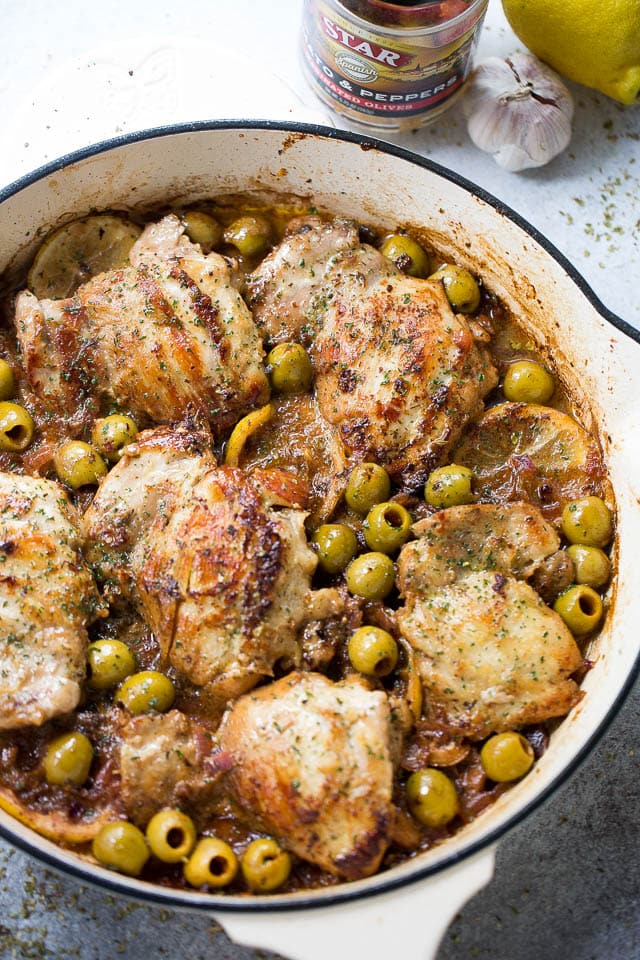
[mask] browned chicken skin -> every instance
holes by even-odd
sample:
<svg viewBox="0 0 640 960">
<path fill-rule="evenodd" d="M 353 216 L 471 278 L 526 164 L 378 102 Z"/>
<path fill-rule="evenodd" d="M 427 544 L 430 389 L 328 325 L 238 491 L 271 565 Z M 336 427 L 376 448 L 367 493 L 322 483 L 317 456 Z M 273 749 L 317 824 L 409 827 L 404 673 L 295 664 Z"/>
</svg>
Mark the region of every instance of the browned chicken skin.
<svg viewBox="0 0 640 960">
<path fill-rule="evenodd" d="M 406 545 L 400 554 L 398 586 L 406 602 L 397 613 L 401 633 L 415 649 L 425 691 L 427 712 L 444 715 L 448 723 L 473 739 L 566 714 L 579 698 L 579 689 L 571 676 L 583 663 L 579 648 L 560 616 L 544 604 L 534 589 L 520 578 L 532 576 L 560 544 L 554 529 L 531 504 L 517 502 L 503 505 L 481 504 L 448 508 L 415 525 L 419 538 Z"/>
<path fill-rule="evenodd" d="M 315 553 L 308 547 L 304 530 L 306 489 L 292 475 L 276 470 L 258 470 L 251 474 L 240 470 L 217 466 L 200 431 L 184 427 L 143 432 L 103 483 L 83 521 L 91 562 L 108 589 L 133 600 L 158 639 L 163 659 L 198 687 L 206 687 L 208 695 L 224 702 L 252 687 L 261 677 L 271 675 L 278 660 L 293 666 L 300 661 L 299 626 L 317 615 L 317 597 L 309 587 L 317 563 Z"/>
<path fill-rule="evenodd" d="M 164 808 L 178 807 L 189 812 L 199 825 L 203 826 L 220 801 L 219 781 L 229 766 L 229 758 L 220 755 L 208 730 L 175 709 L 166 714 L 134 717 L 124 724 L 121 731 L 120 761 L 121 795 L 126 812 L 133 822 L 144 828 L 155 813 Z"/>
<path fill-rule="evenodd" d="M 243 697 L 230 708 L 217 735 L 223 751 L 231 754 L 233 762 L 227 782 L 244 818 L 274 834 L 290 851 L 339 877 L 353 879 L 370 875 L 377 869 L 388 844 L 392 817 L 391 797 L 393 773 L 390 755 L 390 715 L 386 694 L 370 690 L 356 681 L 335 684 L 318 673 L 294 672 Z"/>
<path fill-rule="evenodd" d="M 0 730 L 40 724 L 53 717 L 70 712 L 79 703 L 85 671 L 86 630 L 99 606 L 95 585 L 80 556 L 80 542 L 75 511 L 61 487 L 52 481 L 0 472 L 0 721 Z"/>
<path fill-rule="evenodd" d="M 131 250 L 131 266 L 94 277 L 67 300 L 39 300 L 26 290 L 17 297 L 15 326 L 26 372 L 42 410 L 73 423 L 89 400 L 96 410 L 103 401 L 114 403 L 143 423 L 177 421 L 191 408 L 208 419 L 217 433 L 231 427 L 243 413 L 268 400 L 269 388 L 263 365 L 263 349 L 252 317 L 232 282 L 229 266 L 222 257 L 214 253 L 206 256 L 183 236 L 183 224 L 173 215 L 148 226 Z"/>
<path fill-rule="evenodd" d="M 327 224 L 311 217 L 267 257 L 248 281 L 248 299 L 263 335 L 270 342 L 294 339 L 309 344 L 316 372 L 316 390 L 319 409 L 326 420 L 336 427 L 348 453 L 355 461 L 374 460 L 386 466 L 390 473 L 408 487 L 417 487 L 435 466 L 444 461 L 467 421 L 482 410 L 482 400 L 497 383 L 497 374 L 485 347 L 477 341 L 465 316 L 453 314 L 441 283 L 414 279 L 401 274 L 393 263 L 374 248 L 359 242 L 356 228 L 351 221 L 337 220 Z"/>
</svg>

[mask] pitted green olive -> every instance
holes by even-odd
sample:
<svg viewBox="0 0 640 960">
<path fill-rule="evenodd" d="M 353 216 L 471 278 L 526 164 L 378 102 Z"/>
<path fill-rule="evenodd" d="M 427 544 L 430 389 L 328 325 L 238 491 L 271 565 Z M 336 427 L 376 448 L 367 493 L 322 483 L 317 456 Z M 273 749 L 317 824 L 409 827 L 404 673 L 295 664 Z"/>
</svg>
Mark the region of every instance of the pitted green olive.
<svg viewBox="0 0 640 960">
<path fill-rule="evenodd" d="M 594 496 L 589 496 L 569 503 L 564 507 L 561 520 L 563 532 L 570 542 L 580 544 L 601 547 L 605 547 L 610 541 L 613 534 L 613 525 L 611 511 L 600 497 Z"/>
<path fill-rule="evenodd" d="M 92 444 L 108 461 L 115 462 L 120 458 L 123 447 L 135 440 L 138 430 L 134 421 L 126 415 L 114 414 L 95 421 L 92 431 Z"/>
<path fill-rule="evenodd" d="M 345 524 L 323 524 L 318 528 L 313 536 L 312 542 L 317 552 L 319 565 L 329 574 L 334 574 L 342 572 L 357 553 L 358 545 L 356 535 L 353 529 Z"/>
<path fill-rule="evenodd" d="M 271 384 L 274 391 L 287 394 L 306 392 L 310 387 L 313 375 L 313 368 L 308 354 L 302 345 L 295 343 L 281 343 L 272 349 L 267 356 L 267 363 L 270 373 Z"/>
<path fill-rule="evenodd" d="M 472 313 L 477 309 L 480 303 L 480 290 L 477 282 L 470 272 L 463 268 L 450 264 L 443 266 L 430 276 L 429 280 L 442 280 L 445 292 L 452 307 L 456 312 L 467 314 Z"/>
<path fill-rule="evenodd" d="M 270 223 L 265 217 L 257 216 L 243 216 L 233 221 L 224 232 L 224 241 L 236 247 L 241 254 L 248 257 L 258 256 L 266 252 L 272 240 L 272 231 Z"/>
<path fill-rule="evenodd" d="M 385 630 L 374 626 L 364 626 L 355 630 L 348 643 L 348 653 L 350 661 L 355 670 L 368 676 L 383 677 L 394 671 L 398 658 L 398 646 L 392 635 Z"/>
<path fill-rule="evenodd" d="M 136 668 L 136 663 L 134 655 L 126 644 L 120 640 L 106 638 L 95 641 L 87 647 L 88 673 L 88 685 L 95 690 L 106 690 L 120 683 L 127 677 L 134 673 Z"/>
<path fill-rule="evenodd" d="M 88 738 L 80 732 L 75 731 L 59 736 L 50 743 L 45 756 L 44 765 L 46 779 L 49 784 L 56 785 L 63 785 L 70 784 L 81 787 L 87 780 L 94 753 L 92 745 Z"/>
<path fill-rule="evenodd" d="M 150 670 L 136 673 L 128 677 L 119 686 L 114 698 L 114 702 L 121 704 L 131 713 L 136 715 L 150 712 L 163 713 L 170 709 L 175 698 L 175 688 L 169 677 L 157 671 Z"/>
<path fill-rule="evenodd" d="M 412 522 L 411 515 L 400 503 L 390 501 L 375 505 L 369 512 L 364 523 L 364 531 L 365 541 L 371 550 L 386 553 L 392 553 L 404 545 L 410 535 Z"/>
<path fill-rule="evenodd" d="M 53 461 L 56 473 L 60 481 L 72 489 L 76 490 L 86 485 L 96 485 L 107 473 L 107 466 L 98 452 L 90 445 L 82 441 L 68 441 L 57 448 L 54 455 Z"/>
<path fill-rule="evenodd" d="M 223 229 L 216 219 L 207 213 L 196 210 L 191 210 L 183 213 L 182 220 L 185 225 L 185 233 L 192 242 L 198 244 L 206 251 L 220 244 L 223 238 Z"/>
<path fill-rule="evenodd" d="M 131 876 L 139 876 L 143 869 L 149 857 L 149 850 L 143 834 L 137 827 L 127 821 L 122 820 L 108 823 L 103 826 L 94 839 L 92 845 L 92 851 L 95 858 L 105 866 Z"/>
<path fill-rule="evenodd" d="M 590 587 L 584 584 L 578 584 L 571 587 L 559 595 L 554 604 L 554 609 L 561 617 L 574 635 L 581 636 L 589 633 L 596 629 L 600 622 L 603 614 L 603 605 L 601 597 Z"/>
<path fill-rule="evenodd" d="M 0 449 L 12 452 L 21 452 L 29 446 L 33 438 L 35 427 L 32 417 L 24 407 L 10 401 L 0 401 Z"/>
<path fill-rule="evenodd" d="M 451 464 L 434 470 L 430 475 L 425 486 L 425 499 L 428 504 L 439 509 L 472 503 L 475 499 L 472 487 L 474 477 L 473 473 L 469 468 L 455 464 Z"/>
<path fill-rule="evenodd" d="M 392 260 L 401 271 L 413 277 L 422 278 L 428 276 L 430 269 L 430 262 L 427 253 L 415 240 L 404 234 L 395 234 L 388 237 L 383 243 L 380 249 L 382 254 Z"/>
<path fill-rule="evenodd" d="M 282 849 L 274 839 L 268 838 L 262 838 L 251 841 L 242 858 L 241 864 L 243 876 L 248 887 L 255 892 L 270 892 L 284 885 L 288 878 L 291 870 L 291 859 L 288 853 Z"/>
<path fill-rule="evenodd" d="M 154 815 L 149 822 L 146 829 L 146 839 L 152 854 L 164 863 L 177 863 L 186 859 L 192 851 L 196 841 L 196 828 L 191 818 L 179 810 L 175 809 L 163 809 Z"/>
<path fill-rule="evenodd" d="M 533 765 L 535 756 L 533 749 L 525 737 L 518 733 L 512 731 L 497 734 L 489 738 L 482 747 L 480 758 L 482 766 L 487 776 L 495 782 L 509 782 L 523 777 Z"/>
<path fill-rule="evenodd" d="M 503 394 L 508 401 L 545 404 L 550 400 L 555 390 L 555 382 L 551 374 L 539 363 L 529 360 L 522 360 L 510 364 L 505 375 L 503 383 Z"/>
<path fill-rule="evenodd" d="M 453 783 L 442 771 L 432 768 L 425 768 L 413 773 L 409 778 L 406 785 L 406 793 L 407 803 L 411 812 L 415 818 L 428 827 L 437 828 L 447 824 L 455 817 L 459 810 L 459 803 L 456 789 Z"/>
<path fill-rule="evenodd" d="M 611 564 L 609 558 L 600 548 L 579 544 L 574 544 L 567 548 L 567 553 L 571 558 L 574 564 L 575 578 L 576 583 L 585 584 L 593 588 L 599 588 L 605 586 L 611 577 Z"/>
<path fill-rule="evenodd" d="M 378 552 L 369 552 L 355 558 L 348 567 L 346 571 L 346 581 L 349 591 L 354 595 L 367 600 L 383 600 L 392 590 L 395 580 L 395 569 L 392 560 L 385 554 Z"/>
<path fill-rule="evenodd" d="M 15 394 L 16 386 L 14 373 L 10 364 L 5 359 L 0 359 L 0 401 L 5 401 L 11 399 Z"/>
<path fill-rule="evenodd" d="M 345 499 L 348 506 L 357 513 L 364 516 L 369 512 L 374 505 L 388 499 L 391 491 L 391 482 L 387 471 L 376 463 L 366 462 L 355 467 L 350 475 L 345 492 Z"/>
<path fill-rule="evenodd" d="M 238 859 L 230 845 L 219 839 L 212 837 L 204 837 L 198 843 L 184 868 L 184 877 L 190 885 L 197 888 L 205 886 L 216 889 L 226 886 L 234 879 L 238 871 Z"/>
</svg>

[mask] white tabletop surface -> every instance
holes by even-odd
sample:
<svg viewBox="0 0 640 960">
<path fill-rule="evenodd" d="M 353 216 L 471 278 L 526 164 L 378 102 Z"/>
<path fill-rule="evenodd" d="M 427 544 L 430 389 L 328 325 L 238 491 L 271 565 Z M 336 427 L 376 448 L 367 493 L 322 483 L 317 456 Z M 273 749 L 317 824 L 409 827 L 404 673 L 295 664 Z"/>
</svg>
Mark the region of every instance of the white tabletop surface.
<svg viewBox="0 0 640 960">
<path fill-rule="evenodd" d="M 325 112 L 308 91 L 298 67 L 297 43 L 302 0 L 195 0 L 171 5 L 160 0 L 114 0 L 102 5 L 79 0 L 0 0 L 0 30 L 3 40 L 0 62 L 0 185 L 67 150 L 127 130 L 166 121 L 234 117 L 321 120 Z M 640 874 L 624 830 L 640 828 L 637 811 L 637 762 L 632 759 L 640 744 L 635 717 L 640 700 L 639 691 L 601 747 L 548 811 L 535 816 L 502 845 L 497 880 L 457 919 L 442 949 L 447 958 L 476 956 L 513 960 L 613 958 L 640 957 L 640 924 L 636 911 Z M 627 109 L 587 89 L 571 85 L 576 103 L 574 138 L 566 153 L 543 169 L 518 175 L 504 172 L 470 143 L 459 107 L 434 126 L 396 141 L 468 177 L 513 207 L 558 246 L 578 268 L 607 306 L 640 329 L 640 106 Z M 136 960 L 150 956 L 240 958 L 250 954 L 230 947 L 204 919 L 191 921 L 165 911 L 131 906 L 55 877 L 28 859 L 1 844 L 0 957 L 102 960 L 121 955 Z M 502 16 L 499 0 L 491 0 L 477 59 L 512 52 L 520 46 Z M 104 98 L 93 94 L 100 70 L 109 88 Z M 131 93 L 126 84 L 130 69 L 135 79 Z M 162 71 L 174 84 L 163 89 Z M 544 835 L 536 828 L 544 816 Z"/>
<path fill-rule="evenodd" d="M 0 180 L 6 181 L 70 149 L 135 127 L 142 128 L 164 121 L 246 116 L 322 121 L 325 110 L 309 92 L 299 69 L 297 41 L 302 0 L 281 0 L 265 4 L 252 0 L 189 0 L 188 4 L 163 4 L 155 0 L 115 0 L 95 7 L 81 0 L 53 3 L 42 0 L 0 0 L 4 41 L 0 67 L 0 119 L 4 127 L 0 150 Z M 631 295 L 630 278 L 640 276 L 640 107 L 626 108 L 585 88 L 570 84 L 577 104 L 573 140 L 566 153 L 544 168 L 519 174 L 506 173 L 469 141 L 460 107 L 430 127 L 396 141 L 461 173 L 513 207 L 551 239 L 573 262 L 608 307 L 640 327 L 640 297 Z M 499 0 L 491 0 L 477 58 L 509 54 L 520 46 L 505 20 Z M 177 82 L 166 62 L 172 48 L 177 61 Z M 105 97 L 97 86 L 97 73 L 105 86 Z M 166 73 L 165 89 L 157 76 Z"/>
</svg>

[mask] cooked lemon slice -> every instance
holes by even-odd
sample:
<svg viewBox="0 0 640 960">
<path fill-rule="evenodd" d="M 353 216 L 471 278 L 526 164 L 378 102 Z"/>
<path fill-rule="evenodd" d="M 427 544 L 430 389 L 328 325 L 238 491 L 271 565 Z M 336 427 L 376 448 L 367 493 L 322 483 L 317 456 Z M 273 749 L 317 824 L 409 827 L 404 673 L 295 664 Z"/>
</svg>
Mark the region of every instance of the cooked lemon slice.
<svg viewBox="0 0 640 960">
<path fill-rule="evenodd" d="M 268 403 L 262 407 L 244 416 L 235 426 L 228 440 L 225 453 L 225 465 L 238 468 L 243 449 L 249 438 L 273 417 L 274 409 L 272 404 Z"/>
<path fill-rule="evenodd" d="M 538 505 L 545 517 L 552 519 L 557 518 L 566 502 L 594 494 L 610 499 L 600 450 L 596 440 L 572 418 L 550 407 L 523 403 L 504 403 L 490 409 L 476 424 L 471 425 L 452 456 L 453 461 L 469 467 L 475 475 L 474 489 L 481 499 L 498 502 L 523 499 Z"/>
<path fill-rule="evenodd" d="M 0 808 L 25 825 L 29 827 L 41 835 L 58 843 L 74 845 L 90 842 L 104 824 L 115 816 L 114 809 L 107 808 L 97 812 L 92 820 L 73 820 L 61 811 L 55 811 L 44 813 L 32 810 L 23 804 L 12 791 L 5 787 L 0 787 Z"/>
<path fill-rule="evenodd" d="M 48 236 L 36 255 L 27 278 L 28 288 L 39 298 L 59 299 L 71 296 L 80 285 L 99 273 L 127 265 L 129 252 L 142 231 L 139 227 L 122 217 L 111 215 L 97 215 L 68 223 Z"/>
</svg>

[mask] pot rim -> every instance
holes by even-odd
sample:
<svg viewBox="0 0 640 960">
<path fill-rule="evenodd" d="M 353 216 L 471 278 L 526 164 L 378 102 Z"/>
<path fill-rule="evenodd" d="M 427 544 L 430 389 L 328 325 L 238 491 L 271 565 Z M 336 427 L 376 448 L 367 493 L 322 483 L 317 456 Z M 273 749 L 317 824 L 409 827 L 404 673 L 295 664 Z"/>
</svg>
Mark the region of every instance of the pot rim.
<svg viewBox="0 0 640 960">
<path fill-rule="evenodd" d="M 519 810 L 493 829 L 464 848 L 406 874 L 395 877 L 392 870 L 377 876 L 378 882 L 364 889 L 345 883 L 327 890 L 321 897 L 302 894 L 249 898 L 202 894 L 155 886 L 116 874 L 111 874 L 79 859 L 75 862 L 64 860 L 40 848 L 38 844 L 0 823 L 0 837 L 54 869 L 114 893 L 174 908 L 224 913 L 271 913 L 300 910 L 319 909 L 381 895 L 436 875 L 489 848 L 537 809 L 575 772 L 602 737 L 619 712 L 640 672 L 640 653 L 638 653 L 612 705 L 575 756 L 550 783 Z M 222 119 L 165 125 L 114 137 L 64 155 L 37 168 L 0 189 L 0 204 L 37 182 L 73 164 L 103 153 L 138 142 L 169 136 L 216 130 L 266 130 L 343 141 L 359 145 L 364 151 L 373 149 L 423 168 L 453 183 L 490 206 L 502 217 L 515 223 L 554 259 L 604 320 L 640 346 L 640 331 L 607 308 L 567 257 L 535 227 L 508 205 L 460 174 L 406 149 L 369 136 L 316 124 L 287 121 Z"/>
</svg>

